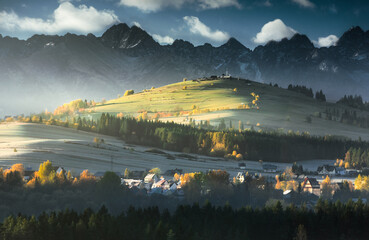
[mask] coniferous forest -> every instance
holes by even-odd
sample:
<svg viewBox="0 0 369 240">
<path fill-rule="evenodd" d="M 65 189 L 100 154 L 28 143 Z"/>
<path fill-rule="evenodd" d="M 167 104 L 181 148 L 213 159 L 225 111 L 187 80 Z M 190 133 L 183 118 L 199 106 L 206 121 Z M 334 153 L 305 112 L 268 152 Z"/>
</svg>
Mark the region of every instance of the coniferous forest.
<svg viewBox="0 0 369 240">
<path fill-rule="evenodd" d="M 118 215 L 111 215 L 104 206 L 97 212 L 87 209 L 79 213 L 67 209 L 59 212 L 44 213 L 37 217 L 29 217 L 21 215 L 7 217 L 1 225 L 0 235 L 2 239 L 36 239 L 40 240 L 59 239 L 148 239 L 162 240 L 221 239 L 237 240 L 242 239 L 365 239 L 369 236 L 369 231 L 367 227 L 369 223 L 369 207 L 359 200 L 356 204 L 351 201 L 345 204 L 339 202 L 333 203 L 319 200 L 314 210 L 309 210 L 305 207 L 297 208 L 292 205 L 283 208 L 280 202 L 268 207 L 254 209 L 249 207 L 237 209 L 233 209 L 227 205 L 223 207 L 215 207 L 208 202 L 201 206 L 197 204 L 191 205 L 181 205 L 172 213 L 166 210 L 160 211 L 156 206 L 142 209 L 132 207 Z"/>
<path fill-rule="evenodd" d="M 95 121 L 78 118 L 70 122 L 59 122 L 59 125 L 75 127 L 80 130 L 91 131 L 95 131 L 104 134 L 120 137 L 126 141 L 131 143 L 151 146 L 169 150 L 209 155 L 222 157 L 227 154 L 236 151 L 242 154 L 243 158 L 247 159 L 280 162 L 293 162 L 301 160 L 318 159 L 330 159 L 343 158 L 346 152 L 352 147 L 366 149 L 369 147 L 369 143 L 362 141 L 357 141 L 339 138 L 334 136 L 312 136 L 306 133 L 297 134 L 293 133 L 288 134 L 276 132 L 241 131 L 229 129 L 210 129 L 205 126 L 196 127 L 189 125 L 184 125 L 173 123 L 166 123 L 155 121 L 143 120 L 127 117 L 119 118 L 109 114 L 102 114 L 99 120 Z M 54 120 L 53 124 L 57 124 Z"/>
</svg>

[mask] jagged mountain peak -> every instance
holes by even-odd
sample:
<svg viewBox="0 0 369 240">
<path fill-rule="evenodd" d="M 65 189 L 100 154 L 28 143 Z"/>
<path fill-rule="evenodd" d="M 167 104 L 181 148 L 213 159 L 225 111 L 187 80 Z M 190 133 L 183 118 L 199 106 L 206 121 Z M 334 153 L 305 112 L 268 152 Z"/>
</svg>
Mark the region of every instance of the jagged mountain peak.
<svg viewBox="0 0 369 240">
<path fill-rule="evenodd" d="M 121 23 L 112 26 L 101 36 L 101 40 L 104 44 L 106 46 L 110 48 L 122 49 L 141 48 L 153 48 L 158 47 L 159 44 L 145 31 L 140 28 L 136 26 L 129 27 L 126 23 Z"/>
<path fill-rule="evenodd" d="M 281 48 L 285 48 L 293 50 L 298 49 L 313 49 L 315 48 L 313 44 L 307 36 L 303 34 L 296 33 L 296 34 L 291 37 L 290 39 L 284 38 L 280 41 L 269 41 L 265 46 L 265 48 L 277 48 L 275 49 Z M 260 46 L 255 49 L 260 49 L 260 47 L 262 48 L 264 47 Z"/>
<path fill-rule="evenodd" d="M 220 46 L 220 48 L 225 48 L 235 50 L 245 50 L 252 51 L 246 47 L 235 38 L 233 37 L 231 37 L 226 43 Z"/>
<path fill-rule="evenodd" d="M 369 34 L 367 34 L 358 26 L 354 27 L 352 27 L 342 35 L 337 44 L 337 46 L 347 46 L 354 47 L 358 45 L 361 45 L 365 40 L 369 41 L 369 39 L 365 39 L 369 37 Z"/>
<path fill-rule="evenodd" d="M 172 44 L 171 46 L 175 48 L 181 49 L 188 48 L 186 49 L 193 48 L 194 48 L 194 45 L 188 41 L 187 41 L 180 39 L 176 39 Z"/>
</svg>

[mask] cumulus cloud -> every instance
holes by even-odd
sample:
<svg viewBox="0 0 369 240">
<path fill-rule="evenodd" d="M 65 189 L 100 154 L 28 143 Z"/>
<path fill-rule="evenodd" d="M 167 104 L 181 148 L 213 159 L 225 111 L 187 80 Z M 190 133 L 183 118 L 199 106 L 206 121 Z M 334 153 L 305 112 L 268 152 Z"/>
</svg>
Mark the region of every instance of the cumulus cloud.
<svg viewBox="0 0 369 240">
<path fill-rule="evenodd" d="M 309 0 L 292 0 L 292 2 L 293 2 L 301 6 L 301 7 L 308 8 L 314 8 L 315 6 L 316 5 Z"/>
<path fill-rule="evenodd" d="M 233 6 L 241 9 L 241 4 L 236 0 L 120 0 L 119 5 L 138 8 L 140 10 L 144 12 L 155 12 L 165 8 L 175 8 L 179 9 L 184 5 L 190 4 L 194 4 L 196 6 L 201 9 L 215 9 L 225 7 L 229 7 Z"/>
<path fill-rule="evenodd" d="M 335 46 L 339 39 L 337 36 L 333 35 L 330 35 L 326 37 L 319 37 L 317 43 L 315 40 L 314 44 L 315 43 L 320 47 L 326 47 Z"/>
<path fill-rule="evenodd" d="M 45 20 L 40 18 L 19 17 L 16 13 L 12 11 L 8 12 L 4 11 L 0 11 L 0 29 L 12 31 L 16 30 L 20 31 L 53 34 L 65 31 L 75 31 L 79 33 L 84 33 L 97 32 L 103 30 L 108 26 L 119 21 L 118 17 L 114 13 L 113 11 L 107 10 L 99 11 L 93 7 L 88 7 L 85 5 L 81 5 L 76 7 L 68 1 L 60 3 L 59 7 L 55 10 L 50 19 Z"/>
<path fill-rule="evenodd" d="M 264 25 L 259 33 L 257 33 L 256 37 L 253 38 L 253 41 L 258 44 L 263 44 L 268 42 L 272 40 L 277 41 L 279 41 L 284 38 L 291 38 L 295 33 L 296 35 L 297 31 L 285 25 L 282 20 L 278 19 L 269 22 Z"/>
<path fill-rule="evenodd" d="M 174 41 L 174 39 L 169 36 L 161 36 L 157 34 L 153 34 L 152 36 L 156 41 L 162 45 L 172 44 Z"/>
<path fill-rule="evenodd" d="M 193 34 L 197 34 L 214 41 L 222 42 L 228 40 L 230 37 L 228 33 L 227 32 L 223 32 L 219 30 L 212 30 L 207 26 L 199 20 L 199 18 L 192 16 L 185 16 L 183 19 L 189 27 L 190 30 Z"/>
</svg>

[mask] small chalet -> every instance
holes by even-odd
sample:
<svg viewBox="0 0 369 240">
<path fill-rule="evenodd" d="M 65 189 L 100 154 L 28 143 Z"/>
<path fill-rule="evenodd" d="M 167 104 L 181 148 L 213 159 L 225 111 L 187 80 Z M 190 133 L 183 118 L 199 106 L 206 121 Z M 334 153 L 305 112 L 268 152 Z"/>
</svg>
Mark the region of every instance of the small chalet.
<svg viewBox="0 0 369 240">
<path fill-rule="evenodd" d="M 338 173 L 335 166 L 325 165 L 321 166 L 320 165 L 317 169 L 318 174 L 323 175 L 336 175 Z"/>
<path fill-rule="evenodd" d="M 302 185 L 303 186 L 302 190 L 304 191 L 302 192 L 308 192 L 317 196 L 320 196 L 321 191 L 320 190 L 320 185 L 316 178 L 310 178 L 306 177 Z"/>
<path fill-rule="evenodd" d="M 24 171 L 24 176 L 23 180 L 27 182 L 34 177 L 34 175 L 35 171 L 30 169 L 28 169 Z"/>
<path fill-rule="evenodd" d="M 169 189 L 169 187 L 170 187 L 168 182 L 164 179 L 162 179 L 152 185 L 152 188 L 156 188 Z"/>
<path fill-rule="evenodd" d="M 121 182 L 122 186 L 123 185 L 129 186 L 127 187 L 130 188 L 135 187 L 140 188 L 140 186 L 142 182 L 142 180 L 130 179 L 122 179 Z"/>
<path fill-rule="evenodd" d="M 66 173 L 64 172 L 66 172 L 64 168 L 62 167 L 58 167 L 56 171 L 56 175 L 57 173 L 58 175 L 62 172 Z"/>
<path fill-rule="evenodd" d="M 264 164 L 262 165 L 264 172 L 276 172 L 277 168 L 277 166 L 272 164 Z"/>
<path fill-rule="evenodd" d="M 156 183 L 158 180 L 157 176 L 153 173 L 151 173 L 147 175 L 146 176 L 144 179 L 144 183 Z"/>
<path fill-rule="evenodd" d="M 246 178 L 246 174 L 243 172 L 238 172 L 236 178 L 236 179 L 239 183 L 243 183 L 244 182 Z"/>
</svg>

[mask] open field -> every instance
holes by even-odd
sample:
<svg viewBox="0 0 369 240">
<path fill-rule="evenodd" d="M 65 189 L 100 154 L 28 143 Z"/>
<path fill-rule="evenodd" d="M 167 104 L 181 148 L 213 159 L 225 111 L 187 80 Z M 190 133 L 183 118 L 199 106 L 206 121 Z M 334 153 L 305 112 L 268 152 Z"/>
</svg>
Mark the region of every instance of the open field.
<svg viewBox="0 0 369 240">
<path fill-rule="evenodd" d="M 228 127 L 231 120 L 233 127 L 238 129 L 238 122 L 242 121 L 245 128 L 268 130 L 272 129 L 285 132 L 291 131 L 308 132 L 312 135 L 333 135 L 347 137 L 356 140 L 360 137 L 364 140 L 369 140 L 369 129 L 362 128 L 325 119 L 324 114 L 327 108 L 334 108 L 340 111 L 347 109 L 354 110 L 344 106 L 331 103 L 321 102 L 292 91 L 246 80 L 210 80 L 198 82 L 194 81 L 181 82 L 119 98 L 107 102 L 103 105 L 98 105 L 92 109 L 96 113 L 86 113 L 81 116 L 97 118 L 102 113 L 109 113 L 113 114 L 122 113 L 126 115 L 137 116 L 138 112 L 147 111 L 149 116 L 156 112 L 164 112 L 174 114 L 182 111 L 191 112 L 194 104 L 202 111 L 211 110 L 205 113 L 180 116 L 162 117 L 160 121 L 173 121 L 178 123 L 187 124 L 192 120 L 197 122 L 209 120 L 211 124 L 217 126 L 223 118 Z M 257 104 L 260 109 L 253 108 L 251 103 L 253 99 L 251 95 L 253 92 L 261 97 Z M 244 104 L 250 105 L 251 109 L 236 109 Z M 358 116 L 369 114 L 356 109 Z M 312 119 L 310 123 L 305 120 L 309 115 Z M 321 113 L 322 117 L 317 117 Z M 184 86 L 188 89 L 183 90 Z"/>
<path fill-rule="evenodd" d="M 149 153 L 145 152 L 149 148 L 144 146 L 128 145 L 122 140 L 112 137 L 80 131 L 68 128 L 35 124 L 15 123 L 8 124 L 0 124 L 0 166 L 6 167 L 16 163 L 22 163 L 27 167 L 31 167 L 36 170 L 40 163 L 47 160 L 53 161 L 53 165 L 58 165 L 62 166 L 76 174 L 80 173 L 84 169 L 88 169 L 93 172 L 111 170 L 120 172 L 124 172 L 125 167 L 131 170 L 143 170 L 158 167 L 164 172 L 167 170 L 177 168 L 182 169 L 186 172 L 201 171 L 206 171 L 210 169 L 222 169 L 227 171 L 233 176 L 239 172 L 238 165 L 236 161 L 191 154 L 196 159 L 189 159 L 182 157 L 178 157 L 176 152 L 164 151 L 175 157 L 175 160 L 168 159 L 163 155 Z M 302 161 L 301 163 L 304 167 L 310 170 L 316 170 L 317 166 L 327 163 L 332 163 L 335 161 L 323 160 Z M 261 172 L 261 164 L 256 160 L 254 161 L 246 161 L 247 169 L 251 172 Z M 98 149 L 93 142 L 93 137 L 98 137 L 105 140 L 105 144 L 101 144 Z M 278 166 L 278 170 L 281 171 L 292 164 L 284 163 L 272 163 Z M 13 152 L 15 148 L 17 152 Z"/>
</svg>

